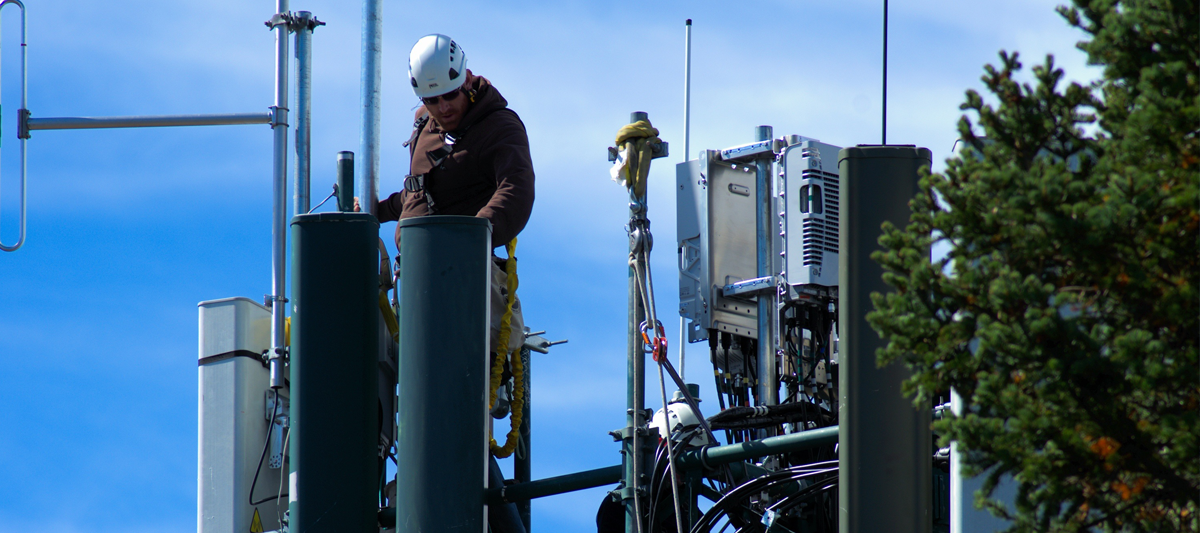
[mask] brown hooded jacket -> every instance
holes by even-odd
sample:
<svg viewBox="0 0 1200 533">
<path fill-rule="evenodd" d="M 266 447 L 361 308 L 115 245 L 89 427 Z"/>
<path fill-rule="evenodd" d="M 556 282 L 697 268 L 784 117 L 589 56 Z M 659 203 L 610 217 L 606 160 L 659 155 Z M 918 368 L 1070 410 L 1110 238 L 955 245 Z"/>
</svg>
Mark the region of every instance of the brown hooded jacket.
<svg viewBox="0 0 1200 533">
<path fill-rule="evenodd" d="M 449 133 L 455 140 L 452 146 L 445 143 L 445 134 L 433 120 L 427 120 L 411 149 L 410 176 L 423 175 L 423 189 L 416 192 L 400 191 L 379 202 L 378 217 L 381 222 L 431 214 L 476 216 L 488 219 L 492 225 L 492 243 L 494 247 L 505 245 L 523 229 L 530 216 L 534 199 L 534 174 L 527 135 L 523 124 L 515 112 L 507 108 L 507 101 L 485 78 L 475 75 L 472 86 L 476 101 L 468 108 L 457 130 Z M 422 106 L 415 115 L 418 120 L 426 113 Z M 450 154 L 438 153 L 442 148 L 448 149 Z M 399 227 L 395 237 L 399 245 Z"/>
</svg>

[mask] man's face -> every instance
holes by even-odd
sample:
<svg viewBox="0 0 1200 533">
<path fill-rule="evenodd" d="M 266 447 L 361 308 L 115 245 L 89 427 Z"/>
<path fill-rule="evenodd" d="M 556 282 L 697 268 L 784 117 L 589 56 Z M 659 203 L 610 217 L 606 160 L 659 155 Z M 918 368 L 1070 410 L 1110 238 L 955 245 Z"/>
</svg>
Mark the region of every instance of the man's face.
<svg viewBox="0 0 1200 533">
<path fill-rule="evenodd" d="M 453 131 L 458 127 L 469 106 L 469 98 L 459 88 L 437 98 L 428 98 L 422 99 L 431 118 L 445 131 Z"/>
</svg>

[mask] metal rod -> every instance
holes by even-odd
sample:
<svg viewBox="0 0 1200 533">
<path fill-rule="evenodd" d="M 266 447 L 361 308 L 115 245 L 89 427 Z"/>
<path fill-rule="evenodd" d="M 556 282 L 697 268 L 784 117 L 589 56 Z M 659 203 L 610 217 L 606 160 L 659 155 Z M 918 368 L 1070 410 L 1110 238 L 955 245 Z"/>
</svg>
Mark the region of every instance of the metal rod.
<svg viewBox="0 0 1200 533">
<path fill-rule="evenodd" d="M 382 14 L 382 3 L 378 0 L 363 0 L 363 7 L 360 82 L 361 125 L 360 148 L 362 162 L 359 166 L 359 181 L 357 189 L 362 197 L 360 203 L 365 211 L 377 216 L 378 191 L 381 90 Z"/>
<path fill-rule="evenodd" d="M 684 100 L 684 126 L 685 144 L 683 154 L 683 161 L 687 162 L 690 156 L 690 105 L 691 97 L 690 68 L 691 62 L 692 20 L 688 18 L 685 23 L 685 77 Z M 685 376 L 686 343 L 686 318 L 681 316 L 679 322 L 679 373 Z"/>
<path fill-rule="evenodd" d="M 886 127 L 887 105 L 887 51 L 888 9 L 888 1 L 884 0 L 883 19 L 883 59 L 882 82 L 882 114 L 881 137 L 881 144 L 886 145 Z"/>
<path fill-rule="evenodd" d="M 272 349 L 269 355 L 270 383 L 272 388 L 284 387 L 286 380 L 284 362 L 286 341 L 285 332 L 286 299 L 285 295 L 286 267 L 287 169 L 288 113 L 288 49 L 289 23 L 285 20 L 288 13 L 288 0 L 276 0 L 276 14 L 285 18 L 274 26 L 276 42 L 275 89 L 272 123 L 273 134 L 272 249 Z"/>
<path fill-rule="evenodd" d="M 684 107 L 684 122 L 685 138 L 684 161 L 686 162 L 690 157 L 690 112 L 691 90 L 690 76 L 692 32 L 692 19 L 687 19 L 685 25 L 685 70 Z"/>
<path fill-rule="evenodd" d="M 678 488 L 680 484 L 676 457 L 674 451 L 674 443 L 671 437 L 670 418 L 670 406 L 667 399 L 663 363 L 670 363 L 664 356 L 662 363 L 658 365 L 661 397 L 663 403 L 664 425 L 667 434 L 662 436 L 666 444 L 668 461 L 672 486 L 672 499 L 676 522 L 676 531 L 680 532 L 684 531 L 682 510 Z M 678 445 L 684 445 L 681 441 Z"/>
<path fill-rule="evenodd" d="M 756 176 L 756 201 L 758 207 L 756 211 L 756 248 L 757 274 L 759 278 L 770 277 L 774 275 L 772 222 L 774 218 L 771 169 L 773 164 L 767 153 L 755 160 Z M 758 356 L 757 377 L 758 400 L 761 405 L 774 405 L 778 403 L 778 388 L 776 380 L 776 352 L 774 344 L 774 332 L 777 320 L 773 298 L 761 293 L 757 298 L 758 324 Z M 757 126 L 756 131 L 756 141 L 770 141 L 773 136 L 773 129 L 769 126 Z"/>
<path fill-rule="evenodd" d="M 532 352 L 527 348 L 523 348 L 520 353 L 522 360 L 524 386 L 523 415 L 520 430 L 520 440 L 518 444 L 518 453 L 514 459 L 513 473 L 515 481 L 519 484 L 532 482 L 531 467 L 532 463 L 531 452 L 531 407 L 532 403 L 531 392 L 531 368 Z M 519 514 L 527 532 L 531 531 L 531 504 L 526 500 L 517 504 Z M 619 477 L 619 466 L 609 467 L 618 469 L 610 483 L 614 483 Z"/>
<path fill-rule="evenodd" d="M 20 168 L 19 191 L 19 231 L 17 243 L 10 245 L 5 245 L 0 239 L 0 250 L 7 252 L 14 252 L 23 246 L 26 238 L 27 203 L 27 188 L 26 141 L 27 136 L 18 127 L 18 136 L 20 140 Z M 27 106 L 27 73 L 26 18 L 24 5 L 18 0 L 2 0 L 0 4 L 0 9 L 10 4 L 18 6 L 21 11 L 21 106 L 19 112 L 19 118 L 25 118 Z"/>
<path fill-rule="evenodd" d="M 114 117 L 75 117 L 27 118 L 27 127 L 30 130 L 99 129 L 104 128 L 129 128 L 152 127 L 189 126 L 272 124 L 272 113 L 238 113 L 191 115 L 132 116 Z"/>
<path fill-rule="evenodd" d="M 489 504 L 496 504 L 506 502 L 518 502 L 612 484 L 621 479 L 622 465 L 613 465 L 608 467 L 601 468 L 512 485 L 508 487 L 488 489 L 486 497 Z"/>
<path fill-rule="evenodd" d="M 838 438 L 838 426 L 833 426 L 758 440 L 686 451 L 680 454 L 679 464 L 684 468 L 696 469 L 706 466 L 716 466 L 758 457 L 794 452 L 836 443 Z M 623 467 L 618 465 L 601 468 L 512 485 L 504 488 L 489 489 L 486 496 L 489 503 L 517 502 L 612 484 L 620 479 Z"/>
<path fill-rule="evenodd" d="M 794 452 L 835 443 L 838 439 L 839 426 L 832 426 L 762 439 L 720 446 L 689 450 L 680 454 L 680 464 L 685 468 L 711 467 L 741 461 L 748 459 Z"/>
<path fill-rule="evenodd" d="M 295 140 L 296 162 L 294 185 L 293 215 L 308 214 L 310 206 L 311 132 L 311 43 L 313 28 L 310 24 L 314 19 L 309 11 L 301 11 L 297 13 L 296 44 L 297 70 L 296 80 L 297 92 L 296 136 Z"/>
</svg>

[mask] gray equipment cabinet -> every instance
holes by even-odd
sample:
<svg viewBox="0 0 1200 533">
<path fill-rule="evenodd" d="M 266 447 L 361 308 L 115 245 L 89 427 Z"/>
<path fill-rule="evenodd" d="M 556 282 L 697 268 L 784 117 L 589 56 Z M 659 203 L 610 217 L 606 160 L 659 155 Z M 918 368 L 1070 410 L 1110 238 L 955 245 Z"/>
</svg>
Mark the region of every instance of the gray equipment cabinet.
<svg viewBox="0 0 1200 533">
<path fill-rule="evenodd" d="M 721 151 L 705 150 L 699 159 L 677 164 L 677 225 L 680 277 L 680 314 L 691 322 L 688 328 L 688 343 L 708 339 L 708 328 L 752 338 L 757 338 L 757 309 L 753 299 L 725 298 L 721 291 L 723 285 L 756 278 L 755 193 L 755 170 L 752 162 L 732 162 L 721 160 Z"/>
<path fill-rule="evenodd" d="M 783 206 L 781 226 L 783 238 L 784 277 L 789 284 L 798 286 L 815 285 L 835 288 L 838 284 L 839 181 L 838 154 L 841 148 L 814 140 L 806 140 L 786 147 L 780 159 L 782 163 L 780 197 Z"/>
<path fill-rule="evenodd" d="M 677 222 L 680 315 L 689 320 L 687 342 L 707 340 L 709 329 L 749 338 L 758 338 L 756 297 L 751 293 L 728 297 L 721 291 L 724 286 L 756 278 L 755 157 L 762 157 L 771 147 L 779 150 L 770 176 L 776 178 L 772 212 L 778 215 L 773 271 L 794 287 L 816 289 L 838 286 L 839 179 L 838 154 L 840 147 L 795 135 L 786 138 L 727 149 L 702 151 L 699 158 L 676 165 Z"/>
</svg>

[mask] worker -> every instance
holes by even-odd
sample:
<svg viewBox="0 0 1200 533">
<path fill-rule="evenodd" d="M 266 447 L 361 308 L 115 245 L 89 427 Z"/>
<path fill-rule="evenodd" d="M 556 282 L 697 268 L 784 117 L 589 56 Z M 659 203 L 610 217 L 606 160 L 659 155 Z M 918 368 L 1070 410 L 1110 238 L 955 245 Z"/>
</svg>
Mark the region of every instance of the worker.
<svg viewBox="0 0 1200 533">
<path fill-rule="evenodd" d="M 414 92 L 423 104 L 416 111 L 412 134 L 404 145 L 410 151 L 410 171 L 404 181 L 404 189 L 379 202 L 376 212 L 380 223 L 412 217 L 436 214 L 478 216 L 491 221 L 493 248 L 502 248 L 518 235 L 529 219 L 534 201 L 534 174 L 526 131 L 518 115 L 507 107 L 507 101 L 487 79 L 468 70 L 466 55 L 462 47 L 445 35 L 433 34 L 418 39 L 409 56 L 409 78 Z M 490 345 L 494 350 L 507 295 L 503 260 L 493 256 L 492 281 L 492 332 Z M 522 313 L 518 301 L 514 303 L 509 351 L 518 350 L 524 342 Z M 400 230 L 396 229 L 396 243 L 399 250 Z"/>
<path fill-rule="evenodd" d="M 534 174 L 525 127 L 516 113 L 507 107 L 507 101 L 487 79 L 473 74 L 467 67 L 467 57 L 462 47 L 446 35 L 434 34 L 420 38 L 409 53 L 409 79 L 414 92 L 423 104 L 415 113 L 412 135 L 404 145 L 410 151 L 410 170 L 404 181 L 404 189 L 379 202 L 376 211 L 380 223 L 427 215 L 462 215 L 486 218 L 491 222 L 493 248 L 503 247 L 518 235 L 529 219 L 534 201 Z M 491 278 L 491 332 L 489 346 L 495 351 L 508 297 L 504 261 L 493 254 Z M 513 504 L 489 507 L 489 523 L 493 532 L 523 532 L 524 528 Z M 514 300 L 507 352 L 519 351 L 525 339 L 519 300 Z M 491 477 L 493 486 L 503 483 L 498 464 L 491 458 Z M 400 230 L 396 229 L 396 245 L 399 250 Z"/>
</svg>

